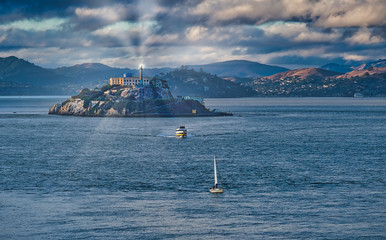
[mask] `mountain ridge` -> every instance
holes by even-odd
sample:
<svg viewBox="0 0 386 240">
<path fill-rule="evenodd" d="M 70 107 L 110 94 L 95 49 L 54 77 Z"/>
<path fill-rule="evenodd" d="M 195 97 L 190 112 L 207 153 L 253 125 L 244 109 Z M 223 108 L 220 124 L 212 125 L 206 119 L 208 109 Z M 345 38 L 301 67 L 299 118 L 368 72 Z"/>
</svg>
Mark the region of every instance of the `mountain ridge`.
<svg viewBox="0 0 386 240">
<path fill-rule="evenodd" d="M 224 77 L 234 76 L 241 77 L 256 77 L 267 76 L 281 72 L 289 70 L 287 68 L 270 65 L 262 64 L 258 62 L 254 62 L 246 60 L 232 60 L 228 61 L 218 62 L 208 64 L 198 65 L 187 65 L 187 67 L 190 67 L 196 70 L 202 69 L 207 72 L 218 75 Z"/>
<path fill-rule="evenodd" d="M 100 87 L 106 84 L 110 77 L 122 77 L 124 73 L 129 73 L 135 76 L 139 75 L 138 69 L 122 68 L 115 68 L 99 63 L 87 63 L 72 65 L 74 66 L 61 67 L 54 69 L 43 68 L 38 66 L 23 59 L 20 59 L 14 56 L 4 58 L 0 58 L 0 65 L 1 69 L 6 69 L 11 66 L 11 62 L 15 62 L 19 67 L 14 67 L 15 74 L 11 75 L 0 72 L 0 95 L 27 95 L 50 94 L 68 94 L 72 95 L 84 88 L 89 88 Z M 234 70 L 229 72 L 230 65 L 236 64 L 232 69 L 240 69 L 235 74 L 242 72 L 242 63 L 249 63 L 248 72 L 252 71 L 254 76 L 267 75 L 263 73 L 256 72 L 251 66 L 267 67 L 277 69 L 275 66 L 271 66 L 244 60 L 234 60 L 232 61 L 220 62 L 209 64 L 213 71 L 208 73 L 214 74 L 218 71 L 224 73 L 226 68 L 229 74 Z M 158 75 L 162 76 L 178 68 L 171 68 L 165 67 L 163 68 L 148 68 L 144 70 L 145 75 L 150 77 Z M 46 90 L 39 88 L 44 85 Z M 207 65 L 194 65 L 203 67 Z M 285 70 L 283 67 L 278 69 Z M 220 67 L 225 64 L 225 67 Z M 19 75 L 21 77 L 14 77 Z"/>
<path fill-rule="evenodd" d="M 326 64 L 322 66 L 318 67 L 320 68 L 328 70 L 342 73 L 346 73 L 355 70 L 362 70 L 371 67 L 386 67 L 386 59 L 378 59 L 380 60 L 359 64 L 361 65 L 345 65 L 333 63 Z"/>
<path fill-rule="evenodd" d="M 276 66 L 271 66 L 245 60 L 234 60 L 201 65 L 187 65 L 180 68 L 151 68 L 145 69 L 145 76 L 155 76 L 168 80 L 173 94 L 191 94 L 209 97 L 234 97 L 257 96 L 349 96 L 356 92 L 363 92 L 369 96 L 386 96 L 385 75 L 383 65 L 386 65 L 386 60 L 381 60 L 365 63 L 359 66 L 351 66 L 350 69 L 356 69 L 349 72 L 333 71 L 322 68 L 310 68 L 294 69 L 276 73 L 265 77 L 263 72 L 257 72 L 258 67 L 272 67 L 277 72 Z M 123 68 L 115 68 L 99 63 L 86 63 L 53 69 L 43 68 L 25 60 L 12 56 L 0 59 L 0 95 L 72 95 L 79 93 L 81 89 L 100 87 L 106 85 L 111 77 L 122 77 L 124 73 L 130 73 L 135 76 L 139 74 L 137 69 Z M 338 92 L 333 92 L 333 85 L 341 86 Z M 252 71 L 255 77 L 240 77 L 249 75 Z M 330 66 L 344 67 L 344 65 L 330 64 Z M 212 72 L 203 71 L 205 66 Z M 319 89 L 306 92 L 314 87 Z M 346 92 L 343 86 L 351 89 Z M 379 73 L 373 74 L 375 68 Z M 178 73 L 182 69 L 186 72 Z M 353 77 L 356 81 L 350 81 Z M 305 85 L 312 87 L 301 87 Z"/>
<path fill-rule="evenodd" d="M 23 59 L 12 56 L 5 58 L 0 58 L 0 95 L 19 94 L 33 94 L 38 91 L 45 94 L 51 93 L 52 94 L 56 94 L 61 92 L 61 88 L 65 87 L 63 83 L 70 82 L 70 79 L 64 76 L 56 74 L 53 70 L 40 67 Z M 40 81 L 36 81 L 37 78 Z"/>
</svg>

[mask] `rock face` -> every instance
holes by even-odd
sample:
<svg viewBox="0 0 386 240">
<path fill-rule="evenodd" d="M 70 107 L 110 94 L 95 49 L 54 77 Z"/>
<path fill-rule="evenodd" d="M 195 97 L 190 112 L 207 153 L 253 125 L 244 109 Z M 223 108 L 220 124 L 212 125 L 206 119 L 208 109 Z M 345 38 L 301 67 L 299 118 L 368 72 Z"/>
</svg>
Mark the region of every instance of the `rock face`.
<svg viewBox="0 0 386 240">
<path fill-rule="evenodd" d="M 84 115 L 87 113 L 87 109 L 83 107 L 85 101 L 80 99 L 73 99 L 65 101 L 65 104 L 55 104 L 50 108 L 49 113 L 52 114 L 54 113 L 66 115 Z"/>
<path fill-rule="evenodd" d="M 173 99 L 173 97 L 170 92 L 168 88 L 164 87 L 165 88 L 149 87 L 145 87 L 141 88 L 124 88 L 120 90 L 118 90 L 120 93 L 120 97 L 124 99 L 130 99 L 136 101 L 143 101 L 151 99 L 159 99 L 168 100 Z M 105 95 L 109 96 L 113 99 L 117 94 L 117 89 L 113 89 L 105 92 Z"/>
<path fill-rule="evenodd" d="M 71 98 L 60 104 L 54 104 L 49 110 L 49 114 L 65 115 L 107 117 L 148 117 L 191 116 L 224 116 L 233 114 L 212 111 L 208 110 L 200 102 L 193 100 L 174 99 L 167 86 L 163 87 L 146 86 L 138 88 L 129 86 L 110 86 L 108 85 L 99 90 L 95 90 L 83 89 L 80 94 Z"/>
</svg>

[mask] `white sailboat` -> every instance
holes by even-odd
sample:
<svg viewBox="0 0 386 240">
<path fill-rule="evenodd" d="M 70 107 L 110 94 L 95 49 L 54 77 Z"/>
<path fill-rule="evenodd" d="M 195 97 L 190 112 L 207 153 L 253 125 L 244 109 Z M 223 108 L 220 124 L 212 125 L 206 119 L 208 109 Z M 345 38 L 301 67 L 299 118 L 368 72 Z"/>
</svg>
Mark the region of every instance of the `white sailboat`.
<svg viewBox="0 0 386 240">
<path fill-rule="evenodd" d="M 215 183 L 214 181 L 214 186 L 209 189 L 210 192 L 213 193 L 223 193 L 223 188 L 221 188 L 218 186 L 217 175 L 216 163 L 216 159 L 214 155 L 214 177 Z"/>
</svg>

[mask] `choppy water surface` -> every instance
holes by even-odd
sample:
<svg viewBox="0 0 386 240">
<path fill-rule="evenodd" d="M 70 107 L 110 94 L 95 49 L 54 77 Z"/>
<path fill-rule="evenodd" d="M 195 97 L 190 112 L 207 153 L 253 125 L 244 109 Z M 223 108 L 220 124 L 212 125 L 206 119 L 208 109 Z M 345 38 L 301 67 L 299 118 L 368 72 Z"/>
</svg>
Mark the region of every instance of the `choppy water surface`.
<svg viewBox="0 0 386 240">
<path fill-rule="evenodd" d="M 257 98 L 235 99 L 206 99 L 206 106 L 235 113 L 233 117 L 187 118 L 90 118 L 47 115 L 48 108 L 54 103 L 63 101 L 66 97 L 24 98 L 1 97 L 0 105 L 0 239 L 268 239 L 386 239 L 386 188 L 385 184 L 386 128 L 386 98 Z M 209 194 L 208 189 L 213 183 L 213 154 L 218 158 L 218 169 L 225 191 L 220 195 Z M 175 139 L 174 134 L 178 125 L 186 125 L 189 135 L 187 139 Z"/>
</svg>

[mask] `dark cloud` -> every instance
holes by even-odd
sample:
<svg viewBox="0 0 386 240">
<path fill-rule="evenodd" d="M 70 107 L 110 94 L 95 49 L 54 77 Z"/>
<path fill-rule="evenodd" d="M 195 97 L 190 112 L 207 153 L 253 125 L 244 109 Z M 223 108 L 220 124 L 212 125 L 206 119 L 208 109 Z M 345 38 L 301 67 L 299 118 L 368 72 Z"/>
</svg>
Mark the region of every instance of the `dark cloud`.
<svg viewBox="0 0 386 240">
<path fill-rule="evenodd" d="M 287 66 L 290 68 L 311 67 L 320 67 L 327 64 L 332 63 L 338 64 L 341 65 L 359 65 L 362 63 L 361 61 L 347 60 L 342 57 L 330 58 L 325 58 L 316 56 L 306 57 L 299 56 L 295 55 L 287 55 L 289 56 L 284 56 L 276 57 L 271 59 L 270 64 L 278 65 Z"/>
<path fill-rule="evenodd" d="M 386 39 L 386 26 L 381 26 L 383 27 L 374 27 L 372 32 L 372 36 L 377 36 L 383 39 Z"/>
<path fill-rule="evenodd" d="M 190 7 L 195 6 L 204 1 L 202 0 L 157 0 L 157 2 L 160 6 L 167 7 L 177 7 L 175 6 Z"/>
<path fill-rule="evenodd" d="M 27 48 L 26 46 L 14 45 L 0 45 L 0 51 L 3 52 L 9 52 L 14 50 L 18 50 Z"/>
<path fill-rule="evenodd" d="M 88 38 L 90 43 L 90 47 L 93 48 L 97 47 L 110 48 L 114 48 L 125 47 L 129 45 L 116 38 L 111 36 L 89 36 Z"/>
<path fill-rule="evenodd" d="M 81 0 L 40 0 L 36 1 L 24 0 L 6 0 L 0 2 L 0 23 L 5 23 L 14 21 L 22 19 L 29 19 L 57 17 L 72 17 L 75 8 L 98 8 L 110 5 L 110 1 Z M 127 4 L 136 3 L 137 0 L 128 1 L 122 0 L 114 0 L 113 3 L 116 4 Z"/>
<path fill-rule="evenodd" d="M 157 29 L 157 33 L 161 34 L 172 33 L 178 33 L 183 32 L 189 27 L 198 25 L 203 26 L 207 26 L 210 19 L 210 17 L 206 15 L 193 15 L 189 13 L 185 7 L 179 6 L 181 7 L 175 8 L 171 13 L 168 9 L 164 11 L 159 12 L 154 16 L 154 20 L 159 24 L 159 29 Z"/>
<path fill-rule="evenodd" d="M 0 53 L 29 54 L 35 56 L 49 48 L 65 49 L 68 54 L 82 50 L 82 56 L 87 59 L 115 58 L 126 56 L 144 58 L 150 55 L 154 65 L 163 62 L 175 62 L 178 66 L 182 64 L 194 64 L 198 62 L 218 61 L 239 58 L 254 60 L 258 58 L 267 63 L 283 65 L 288 64 L 324 64 L 330 61 L 352 61 L 356 59 L 385 58 L 386 42 L 386 2 L 382 0 L 364 0 L 348 1 L 342 4 L 338 1 L 322 0 L 310 0 L 301 2 L 278 0 L 225 0 L 221 1 L 203 0 L 196 1 L 192 0 L 108 0 L 104 1 L 86 0 L 69 0 L 65 1 L 39 0 L 31 0 L 0 1 Z M 43 25 L 51 20 L 58 20 L 58 24 L 45 29 Z M 45 57 L 51 57 L 46 50 Z M 33 25 L 21 27 L 20 24 Z M 189 62 L 180 62 L 182 58 Z M 117 58 L 114 62 L 121 62 Z"/>
<path fill-rule="evenodd" d="M 139 31 L 131 31 L 129 34 L 129 38 L 132 45 L 136 47 L 140 46 L 142 41 L 141 36 L 141 32 Z"/>
<path fill-rule="evenodd" d="M 115 5 L 104 6 L 97 8 L 93 8 L 85 7 L 73 9 L 75 14 L 71 16 L 70 26 L 74 26 L 74 30 L 88 30 L 92 31 L 114 23 L 124 21 L 133 22 L 137 21 L 139 17 L 139 13 L 136 5 L 130 4 L 113 4 Z"/>
<path fill-rule="evenodd" d="M 325 58 L 319 57 L 318 56 L 306 57 L 295 55 L 290 55 L 286 56 L 281 56 L 272 58 L 270 61 L 271 64 L 282 65 L 302 65 L 306 66 L 306 65 L 310 66 L 314 65 L 315 66 L 321 66 L 328 63 L 332 61 L 332 62 L 342 64 L 344 63 L 344 59 L 340 58 L 341 59 L 334 58 L 336 59 L 330 59 L 326 60 Z"/>
<path fill-rule="evenodd" d="M 28 1 L 13 0 L 9 1 L 0 1 L 0 22 L 5 23 L 14 21 L 22 19 L 39 18 L 52 17 L 63 17 L 68 15 L 67 9 L 70 7 L 83 6 L 82 1 L 51 1 L 47 0 L 39 1 Z"/>
<path fill-rule="evenodd" d="M 68 34 L 61 32 L 52 31 L 36 32 L 24 30 L 16 29 L 12 29 L 7 31 L 0 34 L 4 34 L 7 36 L 2 42 L 0 46 L 3 48 L 12 48 L 16 45 L 21 48 L 39 48 L 56 47 L 60 48 L 77 47 L 82 47 L 81 41 L 85 40 L 84 36 L 79 35 L 77 36 L 72 35 L 71 39 L 67 39 Z"/>
</svg>

